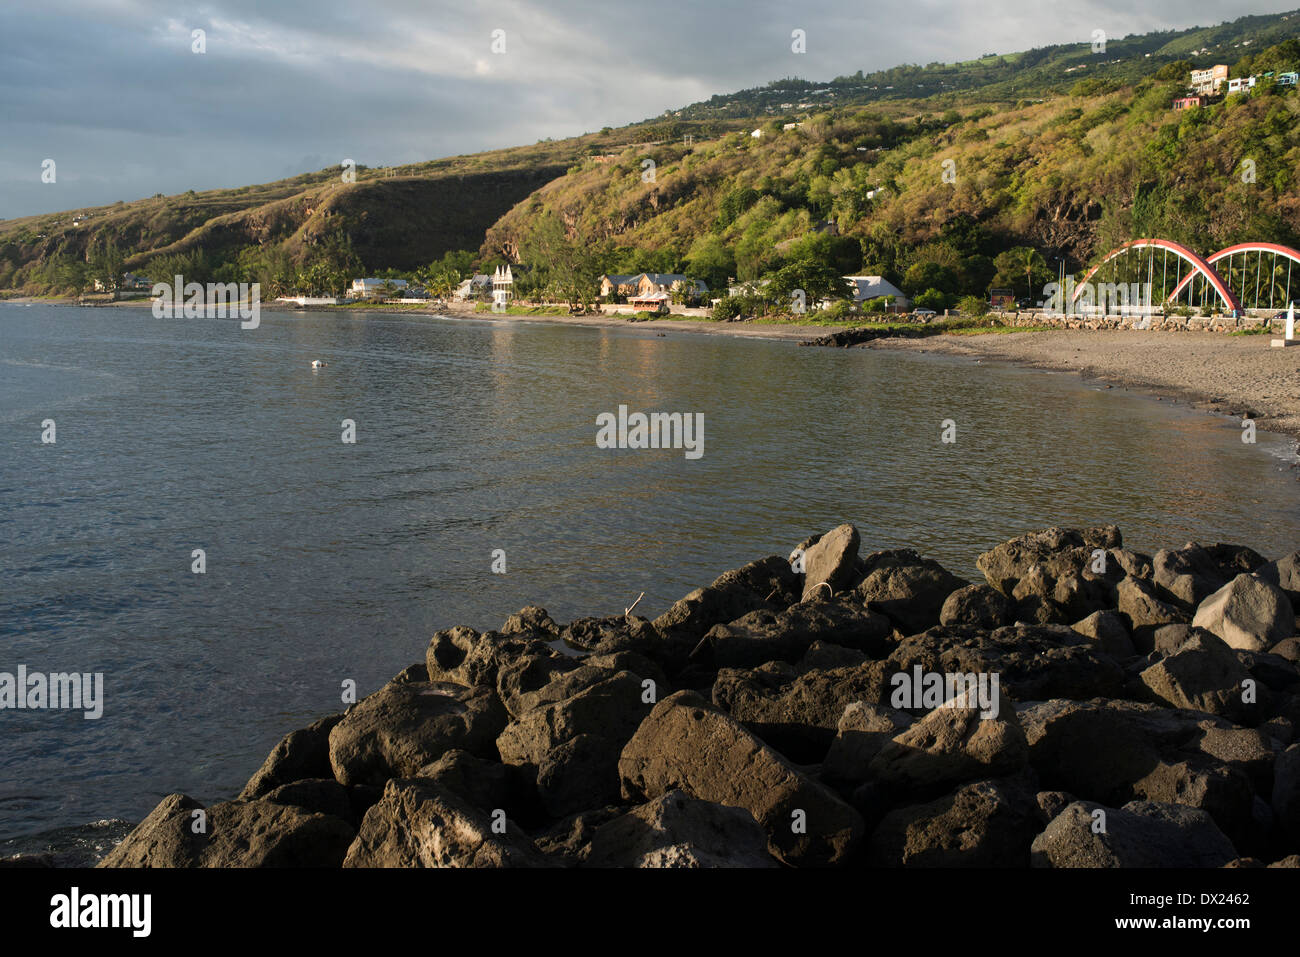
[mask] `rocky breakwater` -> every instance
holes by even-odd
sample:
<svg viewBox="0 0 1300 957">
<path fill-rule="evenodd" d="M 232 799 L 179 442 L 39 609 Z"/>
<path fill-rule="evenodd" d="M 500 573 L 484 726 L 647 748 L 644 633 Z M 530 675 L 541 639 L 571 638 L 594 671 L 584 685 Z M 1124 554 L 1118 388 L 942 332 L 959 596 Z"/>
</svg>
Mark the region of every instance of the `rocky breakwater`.
<svg viewBox="0 0 1300 957">
<path fill-rule="evenodd" d="M 801 544 L 790 558 L 771 556 L 726 573 L 653 621 L 629 615 L 558 624 L 537 606 L 523 609 L 495 632 L 456 628 L 434 634 L 424 659 L 354 706 L 286 736 L 235 799 L 204 807 L 180 793 L 168 797 L 102 862 L 102 866 L 536 867 L 1295 866 L 1300 860 L 1300 655 L 1295 609 L 1300 606 L 1300 551 L 1272 562 L 1245 546 L 1191 544 L 1149 556 L 1124 548 L 1118 528 L 1047 529 L 999 545 L 978 558 L 985 582 L 968 582 L 908 549 L 860 552 L 859 533 L 847 524 Z"/>
</svg>

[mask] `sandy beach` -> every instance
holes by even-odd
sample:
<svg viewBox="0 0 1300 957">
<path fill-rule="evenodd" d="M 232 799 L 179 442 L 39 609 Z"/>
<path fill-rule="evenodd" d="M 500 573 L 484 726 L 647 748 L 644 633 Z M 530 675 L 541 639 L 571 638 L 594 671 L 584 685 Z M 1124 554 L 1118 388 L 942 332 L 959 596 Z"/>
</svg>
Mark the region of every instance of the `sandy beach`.
<svg viewBox="0 0 1300 957">
<path fill-rule="evenodd" d="M 981 361 L 1003 361 L 1036 368 L 1075 372 L 1088 379 L 1187 403 L 1217 413 L 1239 415 L 1250 412 L 1263 428 L 1300 437 L 1300 348 L 1282 349 L 1270 348 L 1268 335 L 1236 336 L 1214 333 L 1059 330 L 981 335 L 945 335 L 923 339 L 883 339 L 864 344 L 863 348 L 898 349 L 968 357 Z"/>
</svg>

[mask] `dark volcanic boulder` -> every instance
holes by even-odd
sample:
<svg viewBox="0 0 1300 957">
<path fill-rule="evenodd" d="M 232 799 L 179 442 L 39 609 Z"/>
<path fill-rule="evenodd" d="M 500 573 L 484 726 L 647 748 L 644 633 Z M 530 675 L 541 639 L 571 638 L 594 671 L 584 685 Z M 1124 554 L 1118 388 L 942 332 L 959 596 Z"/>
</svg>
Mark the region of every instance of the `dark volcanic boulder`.
<svg viewBox="0 0 1300 957">
<path fill-rule="evenodd" d="M 895 550 L 870 554 L 863 561 L 865 575 L 854 591 L 856 597 L 869 607 L 884 614 L 897 623 L 902 633 L 911 634 L 939 624 L 941 612 L 949 595 L 969 584 L 950 573 L 936 562 L 922 558 L 912 550 Z"/>
<path fill-rule="evenodd" d="M 1171 707 L 1202 711 L 1242 722 L 1258 709 L 1243 702 L 1243 684 L 1250 676 L 1231 649 L 1220 639 L 1205 632 L 1195 633 L 1173 653 L 1156 662 L 1141 673 L 1140 678 L 1154 700 Z"/>
<path fill-rule="evenodd" d="M 969 783 L 955 792 L 928 803 L 900 808 L 887 813 L 870 837 L 867 853 L 868 864 L 877 867 L 1027 867 L 1030 861 L 1030 846 L 1041 828 L 1034 794 L 1012 779 Z"/>
<path fill-rule="evenodd" d="M 821 762 L 830 745 L 846 706 L 858 700 L 878 700 L 884 693 L 884 663 L 873 663 L 845 668 L 804 670 L 775 662 L 749 671 L 725 669 L 719 672 L 712 694 L 714 704 L 741 722 L 767 744 L 794 762 L 802 764 Z"/>
<path fill-rule="evenodd" d="M 694 659 L 710 662 L 714 667 L 740 668 L 756 666 L 771 661 L 797 662 L 816 641 L 861 650 L 872 656 L 888 654 L 893 627 L 886 617 L 868 610 L 857 602 L 837 598 L 826 601 L 815 600 L 796 604 L 782 611 L 754 611 L 726 624 L 714 626 L 693 654 Z"/>
<path fill-rule="evenodd" d="M 801 589 L 799 578 L 783 558 L 772 556 L 732 571 L 726 572 L 705 588 L 697 589 L 679 601 L 652 623 L 656 631 L 671 643 L 680 640 L 690 641 L 687 651 L 715 625 L 731 622 L 753 611 L 763 610 L 778 612 L 797 600 Z"/>
<path fill-rule="evenodd" d="M 1117 609 L 1127 619 L 1135 648 L 1142 653 L 1149 653 L 1153 648 L 1153 633 L 1159 627 L 1172 624 L 1187 623 L 1190 617 L 1185 611 L 1163 598 L 1157 588 L 1147 581 L 1129 576 L 1122 580 L 1117 587 Z"/>
<path fill-rule="evenodd" d="M 425 655 L 429 681 L 455 683 L 470 687 L 480 686 L 494 688 L 497 684 L 499 668 L 527 656 L 565 660 L 566 656 L 548 646 L 546 642 L 522 634 L 480 633 L 467 627 L 457 627 L 437 632 L 431 639 Z"/>
<path fill-rule="evenodd" d="M 999 545 L 977 557 L 976 565 L 991 586 L 1009 597 L 1019 581 L 1036 565 L 1041 565 L 1048 576 L 1055 578 L 1070 573 L 1085 573 L 1091 564 L 1095 550 L 1119 549 L 1122 545 L 1120 530 L 1114 526 L 1101 526 L 1081 530 L 1053 527 L 1021 536 Z"/>
<path fill-rule="evenodd" d="M 862 783 L 870 777 L 869 764 L 892 739 L 914 723 L 913 717 L 906 712 L 862 701 L 853 701 L 845 707 L 837 725 L 837 731 L 824 760 L 822 774 L 829 781 L 848 784 Z"/>
<path fill-rule="evenodd" d="M 926 672 L 999 675 L 1000 693 L 1017 701 L 1038 700 L 1055 697 L 1081 698 L 1112 697 L 1120 693 L 1125 678 L 1120 666 L 1085 637 L 1065 626 L 1032 626 L 1018 625 L 999 628 L 990 633 L 970 628 L 935 628 L 901 641 L 887 660 L 892 673 L 911 672 L 918 665 Z"/>
<path fill-rule="evenodd" d="M 394 777 L 410 777 L 450 749 L 459 749 L 484 757 L 495 757 L 495 740 L 508 718 L 493 689 L 444 683 L 388 684 L 352 707 L 330 733 L 330 758 L 334 776 L 343 785 L 367 784 L 377 786 Z"/>
<path fill-rule="evenodd" d="M 984 716 L 972 696 L 963 695 L 934 710 L 895 736 L 873 759 L 869 768 L 871 779 L 890 791 L 926 796 L 941 793 L 964 781 L 1010 774 L 1024 767 L 1028 760 L 1028 745 L 1014 708 L 1009 705 L 998 709 L 996 716 Z"/>
<path fill-rule="evenodd" d="M 348 790 L 331 777 L 300 780 L 283 785 L 267 793 L 264 798 L 265 802 L 296 807 L 309 812 L 340 818 L 355 827 L 360 822 L 360 815 L 356 814 L 352 798 Z"/>
<path fill-rule="evenodd" d="M 1192 624 L 1212 632 L 1232 647 L 1247 651 L 1265 651 L 1294 634 L 1295 615 L 1289 600 L 1280 588 L 1255 575 L 1241 574 L 1204 599 L 1197 609 Z"/>
<path fill-rule="evenodd" d="M 456 795 L 427 781 L 394 779 L 387 782 L 382 799 L 368 811 L 343 863 L 343 867 L 468 867 L 483 868 L 556 866 L 554 862 L 542 855 L 527 836 L 510 819 L 473 808 Z"/>
<path fill-rule="evenodd" d="M 770 868 L 780 866 L 768 852 L 767 834 L 749 812 L 741 808 L 698 800 L 679 790 L 673 790 L 598 827 L 592 836 L 583 865 L 589 867 L 688 868 L 717 868 L 721 867 Z"/>
<path fill-rule="evenodd" d="M 1288 596 L 1294 608 L 1300 608 L 1300 549 L 1284 557 L 1261 566 L 1254 571 L 1259 577 L 1273 585 L 1280 587 Z"/>
<path fill-rule="evenodd" d="M 262 765 L 249 781 L 239 796 L 243 800 L 254 800 L 285 784 L 304 779 L 328 777 L 333 775 L 329 757 L 329 735 L 333 727 L 344 717 L 337 713 L 318 720 L 306 728 L 292 732 L 283 739 L 268 756 Z"/>
<path fill-rule="evenodd" d="M 625 798 L 648 800 L 678 789 L 702 800 L 745 809 L 765 828 L 771 852 L 786 863 L 797 865 L 838 864 L 849 858 L 865 832 L 861 816 L 825 786 L 801 772 L 730 717 L 715 709 L 696 693 L 683 690 L 659 702 L 624 749 L 618 765 Z"/>
<path fill-rule="evenodd" d="M 479 758 L 467 752 L 453 749 L 419 770 L 415 778 L 456 795 L 473 807 L 485 812 L 503 809 L 512 820 L 519 820 L 521 816 L 535 816 L 527 790 L 518 778 L 517 769 L 497 762 Z"/>
<path fill-rule="evenodd" d="M 1087 802 L 1076 802 L 1066 807 L 1032 843 L 1032 865 L 1038 867 L 1140 867 L 1189 868 L 1222 867 L 1239 856 L 1231 843 L 1207 813 L 1178 805 L 1137 800 L 1118 809 Z M 1094 816 L 1095 811 L 1102 811 L 1104 818 Z"/>
<path fill-rule="evenodd" d="M 1250 833 L 1254 792 L 1252 780 L 1266 776 L 1266 753 L 1258 733 L 1194 711 L 1175 710 L 1131 702 L 1098 700 L 1083 702 L 1056 700 L 1025 704 L 1017 710 L 1030 747 L 1030 761 L 1045 788 L 1064 790 L 1080 798 L 1114 806 L 1137 798 L 1178 803 L 1210 812 L 1222 830 L 1240 840 Z"/>
<path fill-rule="evenodd" d="M 1088 638 L 1103 652 L 1120 661 L 1137 654 L 1131 640 L 1125 618 L 1115 610 L 1095 611 L 1083 619 L 1071 625 L 1072 629 Z"/>
<path fill-rule="evenodd" d="M 946 626 L 962 625 L 991 629 L 1011 623 L 1011 605 L 1001 593 L 987 584 L 972 584 L 957 589 L 948 595 L 940 611 L 939 623 Z"/>
<path fill-rule="evenodd" d="M 100 862 L 100 867 L 159 868 L 230 867 L 339 867 L 355 834 L 353 827 L 341 818 L 311 813 L 298 807 L 263 800 L 222 802 L 206 809 L 183 794 L 170 795 Z"/>
<path fill-rule="evenodd" d="M 844 524 L 819 537 L 816 543 L 805 549 L 803 558 L 804 576 L 802 599 L 806 601 L 818 592 L 825 594 L 827 585 L 832 595 L 850 587 L 856 578 L 856 563 L 860 541 L 857 529 L 852 524 Z"/>
<path fill-rule="evenodd" d="M 518 767 L 526 780 L 535 783 L 542 805 L 556 818 L 617 800 L 620 791 L 618 769 L 620 752 L 651 709 L 641 677 L 625 672 L 618 672 L 589 685 L 581 685 L 574 693 L 524 712 L 508 724 L 496 740 L 503 763 Z"/>
</svg>

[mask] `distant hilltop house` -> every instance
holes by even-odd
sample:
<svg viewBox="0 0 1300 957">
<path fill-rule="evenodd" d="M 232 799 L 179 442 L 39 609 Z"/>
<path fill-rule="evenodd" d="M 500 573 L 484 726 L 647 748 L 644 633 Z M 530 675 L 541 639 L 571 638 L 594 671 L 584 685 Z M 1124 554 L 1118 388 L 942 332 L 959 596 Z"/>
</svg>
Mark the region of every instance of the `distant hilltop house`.
<svg viewBox="0 0 1300 957">
<path fill-rule="evenodd" d="M 1221 86 L 1228 81 L 1229 67 L 1223 64 L 1219 64 L 1206 69 L 1191 71 L 1191 87 L 1194 92 L 1201 95 L 1211 95 L 1216 94 Z"/>
<path fill-rule="evenodd" d="M 1229 67 L 1221 64 L 1208 69 L 1192 71 L 1190 77 L 1191 94 L 1173 100 L 1172 108 L 1177 112 L 1204 105 L 1207 97 L 1218 96 L 1221 92 L 1227 95 L 1246 93 L 1257 86 L 1271 83 L 1280 86 L 1297 86 L 1298 74 L 1294 71 L 1278 73 L 1266 72 L 1245 77 L 1229 78 Z"/>
<path fill-rule="evenodd" d="M 387 298 L 389 288 L 395 292 L 405 292 L 409 287 L 408 281 L 400 279 L 390 279 L 363 278 L 353 280 L 349 289 L 349 297 L 356 299 Z"/>
</svg>

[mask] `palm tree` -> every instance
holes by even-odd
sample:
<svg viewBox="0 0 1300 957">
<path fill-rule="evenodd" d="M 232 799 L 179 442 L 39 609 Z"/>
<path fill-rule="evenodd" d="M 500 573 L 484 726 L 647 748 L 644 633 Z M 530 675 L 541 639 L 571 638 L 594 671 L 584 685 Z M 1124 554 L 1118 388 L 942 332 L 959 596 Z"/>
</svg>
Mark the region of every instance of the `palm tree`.
<svg viewBox="0 0 1300 957">
<path fill-rule="evenodd" d="M 1038 251 L 1029 247 L 1025 247 L 1023 254 L 1023 264 L 1026 271 L 1027 279 L 1027 296 L 1032 298 L 1033 294 L 1033 282 L 1032 277 L 1033 271 L 1037 268 L 1046 268 L 1046 262 Z"/>
</svg>

